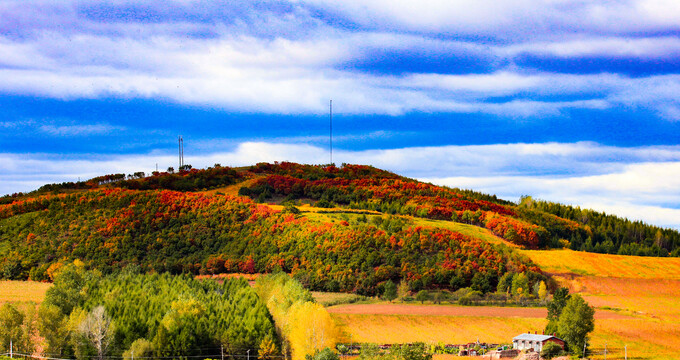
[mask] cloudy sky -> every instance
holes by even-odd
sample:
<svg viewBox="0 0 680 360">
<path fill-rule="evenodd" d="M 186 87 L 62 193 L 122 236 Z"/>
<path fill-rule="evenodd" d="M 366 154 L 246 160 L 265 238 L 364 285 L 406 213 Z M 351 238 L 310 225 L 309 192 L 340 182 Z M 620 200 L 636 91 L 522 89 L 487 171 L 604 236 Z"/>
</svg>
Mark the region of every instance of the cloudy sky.
<svg viewBox="0 0 680 360">
<path fill-rule="evenodd" d="M 484 191 L 514 201 L 522 195 L 588 207 L 668 227 L 680 228 L 680 47 L 680 2 L 673 0 L 597 0 L 357 1 L 236 1 L 208 2 L 180 0 L 162 2 L 140 1 L 60 1 L 0 0 L 0 195 L 34 189 L 47 182 L 76 181 L 107 173 L 145 171 L 176 166 L 177 135 L 185 137 L 185 162 L 201 168 L 217 163 L 235 166 L 275 160 L 328 163 L 329 99 L 333 100 L 334 162 L 369 164 L 435 183 Z"/>
</svg>

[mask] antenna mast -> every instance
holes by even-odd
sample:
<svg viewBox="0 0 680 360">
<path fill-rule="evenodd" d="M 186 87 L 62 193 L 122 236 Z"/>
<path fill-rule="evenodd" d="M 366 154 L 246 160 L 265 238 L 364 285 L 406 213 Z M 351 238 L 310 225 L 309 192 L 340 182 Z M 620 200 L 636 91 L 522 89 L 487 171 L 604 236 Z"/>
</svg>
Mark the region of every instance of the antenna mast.
<svg viewBox="0 0 680 360">
<path fill-rule="evenodd" d="M 332 123 L 332 100 L 331 98 L 329 106 L 330 114 L 330 164 L 333 164 L 333 147 L 332 136 L 333 132 Z"/>
<path fill-rule="evenodd" d="M 183 138 L 180 134 L 180 136 L 178 136 L 178 146 L 179 166 L 178 170 L 180 170 L 182 169 L 184 165 L 183 148 Z"/>
</svg>

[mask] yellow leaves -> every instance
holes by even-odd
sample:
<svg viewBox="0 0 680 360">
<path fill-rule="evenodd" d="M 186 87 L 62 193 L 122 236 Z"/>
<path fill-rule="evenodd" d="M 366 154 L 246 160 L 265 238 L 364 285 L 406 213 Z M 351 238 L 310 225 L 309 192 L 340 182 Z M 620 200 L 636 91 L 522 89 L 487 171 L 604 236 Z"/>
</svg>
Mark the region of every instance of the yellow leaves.
<svg viewBox="0 0 680 360">
<path fill-rule="evenodd" d="M 266 360 L 271 358 L 277 354 L 277 348 L 275 343 L 271 337 L 267 336 L 260 342 L 258 350 L 258 359 L 262 360 Z"/>
<path fill-rule="evenodd" d="M 161 322 L 165 328 L 171 331 L 183 325 L 184 319 L 191 318 L 200 318 L 205 312 L 205 306 L 195 299 L 183 299 L 172 302 L 170 311 L 165 315 Z"/>
<path fill-rule="evenodd" d="M 541 281 L 539 287 L 538 294 L 539 300 L 543 301 L 544 300 L 546 299 L 547 295 L 547 289 L 546 285 L 544 281 Z"/>
<path fill-rule="evenodd" d="M 258 278 L 255 288 L 257 293 L 266 304 L 275 322 L 277 332 L 282 339 L 282 352 L 286 353 L 290 348 L 293 360 L 304 360 L 306 355 L 311 354 L 326 347 L 333 348 L 338 340 L 339 332 L 334 322 L 324 307 L 314 302 L 309 292 L 297 281 L 284 274 L 274 274 Z"/>
<path fill-rule="evenodd" d="M 292 306 L 290 310 L 289 333 L 293 360 L 304 360 L 306 355 L 313 354 L 317 350 L 321 350 L 326 347 L 334 348 L 338 338 L 339 332 L 334 322 L 326 310 L 320 304 L 309 302 L 302 303 L 298 302 Z"/>
</svg>

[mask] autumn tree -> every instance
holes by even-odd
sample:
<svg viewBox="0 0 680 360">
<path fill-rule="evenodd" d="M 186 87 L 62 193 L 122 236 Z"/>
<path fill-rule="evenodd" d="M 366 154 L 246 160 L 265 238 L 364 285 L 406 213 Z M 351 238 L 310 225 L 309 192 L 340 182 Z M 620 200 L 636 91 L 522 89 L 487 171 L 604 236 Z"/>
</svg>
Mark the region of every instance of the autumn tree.
<svg viewBox="0 0 680 360">
<path fill-rule="evenodd" d="M 91 311 L 80 325 L 78 329 L 83 336 L 89 341 L 95 349 L 99 360 L 103 360 L 109 349 L 109 346 L 113 343 L 115 330 L 114 325 L 103 306 L 97 306 Z"/>
<path fill-rule="evenodd" d="M 548 292 L 547 291 L 547 287 L 544 281 L 541 281 L 537 292 L 538 299 L 542 302 L 546 300 Z"/>
<path fill-rule="evenodd" d="M 336 325 L 326 310 L 322 305 L 310 302 L 296 303 L 291 309 L 290 320 L 290 338 L 292 354 L 294 360 L 304 360 L 306 356 L 321 350 L 327 347 L 334 348 L 339 334 Z"/>
</svg>

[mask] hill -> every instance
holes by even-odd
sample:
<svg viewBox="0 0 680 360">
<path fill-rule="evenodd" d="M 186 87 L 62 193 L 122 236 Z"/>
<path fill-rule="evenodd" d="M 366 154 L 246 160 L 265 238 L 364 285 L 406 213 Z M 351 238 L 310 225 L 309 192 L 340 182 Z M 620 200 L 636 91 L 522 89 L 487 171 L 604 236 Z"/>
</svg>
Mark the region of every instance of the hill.
<svg viewBox="0 0 680 360">
<path fill-rule="evenodd" d="M 0 275 L 6 279 L 48 280 L 58 267 L 75 259 L 83 260 L 90 267 L 110 272 L 130 264 L 139 264 L 144 271 L 204 274 L 231 272 L 252 273 L 282 270 L 291 273 L 312 289 L 353 292 L 371 295 L 381 292 L 385 281 L 407 281 L 411 289 L 473 287 L 483 291 L 494 289 L 499 278 L 506 272 L 527 273 L 532 284 L 545 278 L 539 268 L 515 248 L 537 249 L 567 246 L 572 249 L 613 252 L 635 252 L 645 255 L 679 255 L 680 234 L 675 231 L 525 198 L 519 205 L 480 193 L 426 184 L 372 167 L 359 165 L 317 166 L 288 163 L 262 164 L 241 168 L 216 166 L 202 170 L 193 169 L 172 173 L 106 175 L 83 182 L 46 185 L 34 192 L 4 197 L 0 202 Z M 303 204 L 314 204 L 314 210 L 307 208 Z"/>
</svg>

